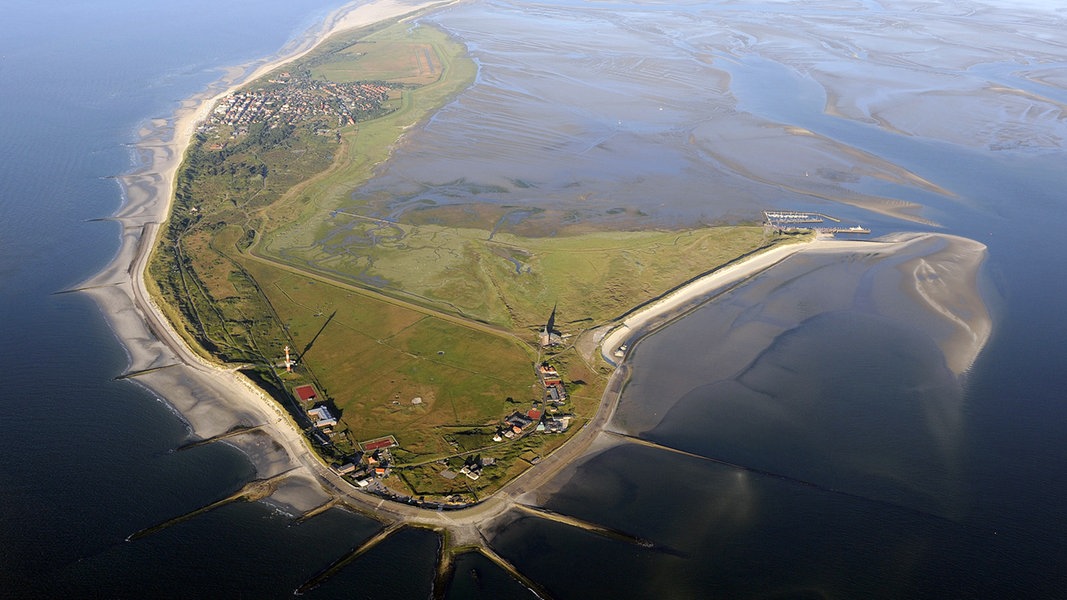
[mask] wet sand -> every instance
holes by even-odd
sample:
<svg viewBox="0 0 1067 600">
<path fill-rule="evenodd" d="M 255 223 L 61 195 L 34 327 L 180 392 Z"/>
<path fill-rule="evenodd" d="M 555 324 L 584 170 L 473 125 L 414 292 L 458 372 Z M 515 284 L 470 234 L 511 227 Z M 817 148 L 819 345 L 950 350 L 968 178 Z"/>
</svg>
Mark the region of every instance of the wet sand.
<svg viewBox="0 0 1067 600">
<path fill-rule="evenodd" d="M 1060 152 L 1067 137 L 1067 94 L 1055 87 L 1063 78 L 1051 23 L 1022 10 L 1011 19 L 1012 36 L 1000 23 L 1006 15 L 954 17 L 933 4 L 908 1 L 888 5 L 859 3 L 824 13 L 792 6 L 769 20 L 749 5 L 618 6 L 610 12 L 594 5 L 555 5 L 530 8 L 517 3 L 466 3 L 428 18 L 465 40 L 480 65 L 479 81 L 426 125 L 412 132 L 377 176 L 359 189 L 351 208 L 375 207 L 393 216 L 434 203 L 442 206 L 487 203 L 579 212 L 585 218 L 610 222 L 623 212 L 640 215 L 646 225 L 748 220 L 762 208 L 781 206 L 820 210 L 848 218 L 869 210 L 881 222 L 939 223 L 967 198 L 970 178 L 940 160 L 952 147 L 1012 155 Z M 999 40 L 995 51 L 986 44 L 992 36 Z"/>
<path fill-rule="evenodd" d="M 853 475 L 863 493 L 873 490 L 905 505 L 947 515 L 958 514 L 958 490 L 928 473 L 899 466 L 919 458 L 955 470 L 961 433 L 962 388 L 965 376 L 989 338 L 993 325 L 980 293 L 976 274 L 987 252 L 984 244 L 945 234 L 900 233 L 868 241 L 826 239 L 780 247 L 703 277 L 631 314 L 602 339 L 603 358 L 621 363 L 597 418 L 597 428 L 579 433 L 584 452 L 574 457 L 555 476 L 517 500 L 550 507 L 557 492 L 584 488 L 583 477 L 623 445 L 664 443 L 667 450 L 746 463 L 747 454 L 731 455 L 729 449 L 783 443 L 807 440 L 812 449 L 794 465 L 788 453 L 763 467 L 807 481 L 823 481 L 818 465 Z M 876 436 L 878 422 L 856 424 L 846 415 L 862 403 L 847 397 L 840 406 L 819 385 L 849 387 L 830 348 L 843 347 L 853 330 L 861 341 L 851 348 L 857 364 L 887 374 L 889 402 L 874 392 L 863 396 L 871 406 L 905 412 L 914 422 L 907 438 Z M 831 424 L 843 428 L 828 440 L 846 440 L 861 450 L 842 459 L 810 439 L 811 431 L 833 430 Z M 613 354 L 624 343 L 629 345 L 625 361 Z"/>
<path fill-rule="evenodd" d="M 878 308 L 885 314 L 903 321 L 922 322 L 944 352 L 949 368 L 958 375 L 966 373 L 991 335 L 992 322 L 978 289 L 977 272 L 986 252 L 985 246 L 973 240 L 945 234 L 917 233 L 901 233 L 868 241 L 840 240 L 821 238 L 808 243 L 780 246 L 714 272 L 656 300 L 630 316 L 604 336 L 601 345 L 602 356 L 613 364 L 620 361 L 616 353 L 622 346 L 673 320 L 712 297 L 772 268 L 795 255 L 836 255 L 843 261 L 858 256 L 901 257 L 904 261 L 897 267 L 900 279 L 879 284 L 897 286 L 914 300 L 913 306 L 888 301 Z M 884 289 L 884 297 L 895 297 L 891 290 Z M 925 312 L 915 310 L 915 305 L 926 308 Z"/>
<path fill-rule="evenodd" d="M 311 482 L 325 480 L 356 503 L 382 508 L 378 501 L 347 490 L 308 447 L 298 427 L 276 403 L 241 374 L 205 360 L 189 349 L 156 307 L 146 289 L 143 274 L 159 228 L 169 212 L 175 174 L 188 141 L 217 99 L 237 86 L 311 50 L 330 33 L 408 13 L 434 3 L 410 4 L 384 1 L 341 9 L 323 26 L 269 61 L 232 69 L 219 83 L 182 103 L 174 118 L 147 124 L 137 147 L 143 167 L 121 178 L 128 201 L 114 218 L 122 224 L 122 244 L 114 260 L 106 269 L 80 287 L 98 300 L 130 355 L 130 378 L 161 394 L 185 420 L 195 436 L 204 440 L 240 428 L 254 428 L 256 433 L 227 437 L 227 441 L 248 453 L 262 478 L 285 473 Z M 850 242 L 827 240 L 777 248 L 716 272 L 659 300 L 630 317 L 604 339 L 603 354 L 610 361 L 621 343 L 674 317 L 719 291 L 746 280 L 799 253 L 892 253 L 923 240 L 942 244 L 966 260 L 958 270 L 920 261 L 911 264 L 914 296 L 926 304 L 942 328 L 942 348 L 955 373 L 966 371 L 988 337 L 990 326 L 980 298 L 958 291 L 969 286 L 985 248 L 970 247 L 963 240 L 925 234 L 893 240 Z M 429 521 L 453 525 L 476 523 L 480 515 L 495 514 L 511 499 L 544 482 L 583 454 L 614 412 L 623 373 L 618 374 L 593 423 L 544 463 L 508 485 L 501 497 L 464 513 L 425 518 Z M 286 486 L 285 503 L 301 511 L 320 504 L 330 497 L 319 485 L 306 485 L 305 497 L 294 493 L 294 486 Z M 387 509 L 396 516 L 411 516 L 413 508 L 398 506 Z"/>
<path fill-rule="evenodd" d="M 202 92 L 182 102 L 172 118 L 152 120 L 143 127 L 136 148 L 140 167 L 120 177 L 126 202 L 113 218 L 121 224 L 121 245 L 114 259 L 104 270 L 77 287 L 95 298 L 129 355 L 127 378 L 156 392 L 186 423 L 196 439 L 209 439 L 239 428 L 254 428 L 250 433 L 227 437 L 225 442 L 242 450 L 252 461 L 260 479 L 286 473 L 294 481 L 302 479 L 313 485 L 285 486 L 284 504 L 299 513 L 325 502 L 329 497 L 316 482 L 326 469 L 309 446 L 297 426 L 278 404 L 242 374 L 209 361 L 191 351 L 160 311 L 146 289 L 145 272 L 157 235 L 171 208 L 176 170 L 198 124 L 204 120 L 218 99 L 248 82 L 307 53 L 333 33 L 408 14 L 441 3 L 381 0 L 364 4 L 351 3 L 335 12 L 319 27 L 289 44 L 273 57 L 227 70 L 221 79 Z"/>
</svg>

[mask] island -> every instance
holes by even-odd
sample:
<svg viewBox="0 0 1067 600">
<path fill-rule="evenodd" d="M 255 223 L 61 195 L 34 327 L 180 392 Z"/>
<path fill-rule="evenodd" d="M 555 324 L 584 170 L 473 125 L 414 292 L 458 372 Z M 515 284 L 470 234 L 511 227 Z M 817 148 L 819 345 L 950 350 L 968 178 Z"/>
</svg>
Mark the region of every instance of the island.
<svg viewBox="0 0 1067 600">
<path fill-rule="evenodd" d="M 534 205 L 444 204 L 418 199 L 352 197 L 399 140 L 472 83 L 476 68 L 461 44 L 434 28 L 394 19 L 334 35 L 306 56 L 287 63 L 220 98 L 197 128 L 178 171 L 173 207 L 148 269 L 150 290 L 176 331 L 207 360 L 237 368 L 278 401 L 321 459 L 352 486 L 394 500 L 432 509 L 465 507 L 481 501 L 564 444 L 595 416 L 614 365 L 598 357 L 596 334 L 634 309 L 732 261 L 803 236 L 757 223 L 678 230 L 643 229 L 640 216 L 621 213 L 575 216 Z"/>
<path fill-rule="evenodd" d="M 484 528 L 508 511 L 519 511 L 648 548 L 649 541 L 542 509 L 536 496 L 550 492 L 552 478 L 602 442 L 630 373 L 628 359 L 644 336 L 800 253 L 845 253 L 881 258 L 910 247 L 923 273 L 909 292 L 944 318 L 943 349 L 954 372 L 965 372 L 990 334 L 989 318 L 973 288 L 984 245 L 948 236 L 920 234 L 868 241 L 832 241 L 799 224 L 764 221 L 668 228 L 625 206 L 596 212 L 525 203 L 437 203 L 412 190 L 384 195 L 360 191 L 405 137 L 473 83 L 477 70 L 460 42 L 412 17 L 443 4 L 406 5 L 386 0 L 346 7 L 278 59 L 234 71 L 214 87 L 183 104 L 175 119 L 152 123 L 141 134 L 142 167 L 121 179 L 128 201 L 114 218 L 123 225 L 123 246 L 112 264 L 79 288 L 97 297 L 131 355 L 124 377 L 159 393 L 190 426 L 190 447 L 223 440 L 247 453 L 258 478 L 213 504 L 130 535 L 132 541 L 232 501 L 268 499 L 303 520 L 340 505 L 380 520 L 382 530 L 300 587 L 309 590 L 403 526 L 432 528 L 444 535 L 435 593 L 444 594 L 456 554 L 480 551 L 534 591 L 540 589 L 486 545 Z"/>
</svg>

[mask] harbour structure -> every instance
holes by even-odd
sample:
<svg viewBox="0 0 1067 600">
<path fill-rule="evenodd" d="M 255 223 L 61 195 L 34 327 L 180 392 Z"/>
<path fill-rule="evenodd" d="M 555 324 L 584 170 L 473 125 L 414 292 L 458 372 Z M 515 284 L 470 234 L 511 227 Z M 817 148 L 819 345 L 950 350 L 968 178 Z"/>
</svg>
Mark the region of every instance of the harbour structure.
<svg viewBox="0 0 1067 600">
<path fill-rule="evenodd" d="M 859 234 L 870 234 L 870 229 L 858 225 L 850 226 L 840 225 L 840 219 L 822 213 L 775 209 L 763 211 L 765 225 L 770 227 L 779 232 L 786 231 L 815 231 L 822 234 L 848 233 Z M 818 226 L 829 220 L 836 225 Z"/>
</svg>

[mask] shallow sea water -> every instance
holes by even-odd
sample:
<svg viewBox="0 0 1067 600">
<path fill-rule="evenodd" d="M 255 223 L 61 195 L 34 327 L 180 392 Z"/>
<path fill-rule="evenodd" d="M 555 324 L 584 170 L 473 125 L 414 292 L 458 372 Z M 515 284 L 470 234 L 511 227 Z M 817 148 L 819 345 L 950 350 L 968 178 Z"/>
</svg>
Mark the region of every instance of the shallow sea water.
<svg viewBox="0 0 1067 600">
<path fill-rule="evenodd" d="M 1067 260 L 1056 228 L 1062 215 L 1065 64 L 1062 13 L 1013 3 L 625 3 L 545 2 L 533 6 L 495 0 L 460 4 L 428 17 L 465 41 L 481 65 L 479 82 L 425 126 L 413 131 L 379 177 L 354 194 L 352 204 L 385 199 L 388 212 L 401 213 L 423 198 L 442 203 L 490 202 L 559 207 L 596 220 L 618 206 L 660 223 L 753 219 L 768 206 L 823 210 L 884 233 L 923 226 L 891 215 L 918 216 L 990 247 L 983 282 L 996 324 L 989 344 L 961 380 L 946 371 L 932 342 L 902 318 L 813 305 L 813 319 L 761 346 L 740 335 L 728 348 L 718 342 L 753 313 L 725 298 L 636 345 L 635 372 L 613 430 L 606 446 L 559 476 L 545 507 L 647 540 L 637 545 L 518 513 L 492 524 L 492 548 L 556 597 L 1059 597 L 1066 586 L 1067 528 L 1061 514 L 1067 487 L 1067 419 L 1062 266 Z M 0 584 L 17 597 L 282 597 L 369 536 L 377 526 L 365 518 L 334 510 L 298 526 L 265 503 L 231 505 L 133 543 L 124 539 L 139 530 L 227 496 L 254 476 L 244 456 L 224 444 L 177 452 L 189 431 L 152 393 L 120 380 L 127 358 L 88 297 L 56 294 L 108 263 L 119 237 L 112 224 L 84 222 L 111 214 L 121 201 L 112 177 L 130 167 L 129 145 L 141 120 L 162 116 L 217 76 L 217 68 L 271 53 L 337 3 L 161 5 L 115 0 L 103 3 L 15 3 L 0 43 L 0 309 L 4 313 L 6 393 L 0 407 Z M 311 596 L 426 597 L 439 540 L 433 534 L 407 531 L 347 567 Z M 476 555 L 459 558 L 452 597 L 530 597 L 498 568 Z M 748 352 L 757 357 L 724 374 L 723 362 Z M 769 280 L 743 293 L 771 295 L 780 282 Z"/>
<path fill-rule="evenodd" d="M 1028 21 L 1007 9 L 963 18 L 906 1 L 878 8 L 818 2 L 804 4 L 551 2 L 531 5 L 497 0 L 459 5 L 427 18 L 463 40 L 480 66 L 478 82 L 409 138 L 375 179 L 353 194 L 353 209 L 371 201 L 393 216 L 424 205 L 482 202 L 568 210 L 585 219 L 608 219 L 622 209 L 658 223 L 752 219 L 766 207 L 820 208 L 832 214 L 877 223 L 879 215 L 851 210 L 854 205 L 944 224 L 944 211 L 973 200 L 936 166 L 961 148 L 1056 152 L 1067 133 L 1057 101 L 1063 91 L 1046 69 L 1063 70 L 1058 47 L 1046 41 L 1056 21 L 1045 13 Z M 1019 23 L 1015 32 L 1001 31 L 994 54 L 985 46 L 989 27 L 1008 17 Z M 1014 80 L 1025 84 L 1026 94 L 989 89 Z M 998 78 L 986 80 L 982 64 Z"/>
<path fill-rule="evenodd" d="M 1052 40 L 1063 16 L 1008 5 L 976 4 L 973 11 L 907 3 L 843 6 L 820 3 L 669 5 L 550 3 L 530 10 L 503 1 L 459 6 L 432 18 L 466 40 L 482 68 L 479 83 L 410 139 L 379 177 L 354 195 L 357 204 L 398 189 L 394 212 L 408 210 L 408 201 L 492 202 L 579 208 L 591 219 L 617 205 L 641 211 L 660 223 L 725 219 L 771 207 L 815 209 L 871 226 L 875 233 L 932 228 L 976 239 L 990 248 L 978 285 L 991 308 L 994 334 L 972 367 L 957 377 L 935 341 L 944 328 L 886 275 L 871 279 L 873 264 L 855 256 L 806 270 L 785 268 L 709 304 L 639 343 L 629 356 L 635 371 L 607 437 L 617 441 L 559 476 L 545 507 L 651 540 L 653 547 L 635 546 L 525 515 L 494 530 L 493 547 L 557 597 L 646 597 L 664 592 L 686 597 L 1055 597 L 1064 582 L 1059 565 L 1067 554 L 1055 499 L 1067 490 L 1067 477 L 1049 467 L 1065 459 L 1059 369 L 1065 325 L 1059 306 L 1065 286 L 1052 275 L 1067 256 L 1039 225 L 1062 215 L 1062 171 L 1064 52 Z"/>
</svg>

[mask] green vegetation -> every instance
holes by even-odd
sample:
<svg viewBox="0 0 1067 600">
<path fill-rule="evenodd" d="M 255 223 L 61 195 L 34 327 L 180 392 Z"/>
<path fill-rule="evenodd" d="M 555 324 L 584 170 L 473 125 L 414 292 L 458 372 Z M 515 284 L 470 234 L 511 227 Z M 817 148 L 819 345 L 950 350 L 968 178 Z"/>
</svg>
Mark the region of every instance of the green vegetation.
<svg viewBox="0 0 1067 600">
<path fill-rule="evenodd" d="M 354 287 L 332 285 L 262 263 L 252 263 L 249 270 L 263 287 L 301 357 L 301 372 L 313 373 L 321 391 L 334 402 L 344 423 L 362 440 L 390 434 L 400 437 L 404 449 L 414 457 L 446 455 L 453 451 L 442 436 L 443 429 L 458 423 L 481 425 L 502 419 L 508 412 L 507 398 L 521 398 L 525 406 L 540 395 L 532 387 L 535 382 L 533 364 L 535 357 L 528 346 L 511 337 L 483 331 L 433 315 L 425 314 L 359 293 Z"/>
<path fill-rule="evenodd" d="M 396 103 L 394 112 L 342 131 L 343 153 L 339 155 L 329 169 L 314 176 L 294 187 L 267 211 L 262 212 L 256 226 L 260 236 L 255 251 L 259 254 L 285 261 L 290 253 L 328 233 L 323 218 L 337 208 L 353 189 L 370 178 L 374 167 L 386 159 L 394 144 L 409 127 L 423 121 L 474 81 L 476 66 L 465 54 L 464 48 L 441 32 L 424 26 L 416 27 L 403 24 L 376 31 L 355 41 L 335 44 L 323 55 L 310 59 L 314 76 L 338 75 L 348 79 L 357 77 L 360 67 L 377 79 L 389 73 L 409 86 L 419 86 L 403 94 Z"/>
<path fill-rule="evenodd" d="M 353 188 L 368 179 L 406 129 L 422 121 L 473 81 L 476 69 L 459 44 L 430 27 L 385 23 L 327 41 L 317 53 L 270 74 L 225 102 L 192 141 L 178 176 L 174 208 L 149 268 L 149 281 L 170 319 L 194 347 L 223 362 L 240 364 L 294 414 L 327 461 L 344 461 L 366 440 L 391 434 L 398 439 L 386 484 L 398 494 L 470 501 L 487 495 L 566 441 L 596 412 L 609 368 L 572 346 L 541 350 L 536 336 L 554 305 L 559 307 L 558 327 L 572 339 L 705 272 L 773 242 L 759 226 L 715 227 L 681 231 L 607 231 L 543 210 L 521 208 L 524 218 L 498 228 L 517 208 L 497 206 L 435 207 L 410 213 L 402 222 L 387 222 L 337 210 Z M 570 428 L 563 434 L 536 433 L 533 424 L 513 438 L 500 439 L 507 415 L 535 408 L 552 417 L 570 416 Z M 316 430 L 291 390 L 310 382 L 339 421 L 329 434 Z M 561 407 L 547 406 L 534 367 L 545 359 L 558 367 L 570 398 Z M 475 477 L 440 475 L 494 460 Z M 284 347 L 299 359 L 292 373 L 283 368 Z"/>
<path fill-rule="evenodd" d="M 750 226 L 714 227 L 683 231 L 594 232 L 538 238 L 474 228 L 431 224 L 419 225 L 381 222 L 338 214 L 330 222 L 347 237 L 344 245 L 328 243 L 334 232 L 325 234 L 326 242 L 286 249 L 284 259 L 305 269 L 342 276 L 348 280 L 377 281 L 380 287 L 415 302 L 514 330 L 530 330 L 542 327 L 552 306 L 557 304 L 562 319 L 569 322 L 602 323 L 622 315 L 630 309 L 709 270 L 767 244 L 763 228 Z"/>
</svg>

